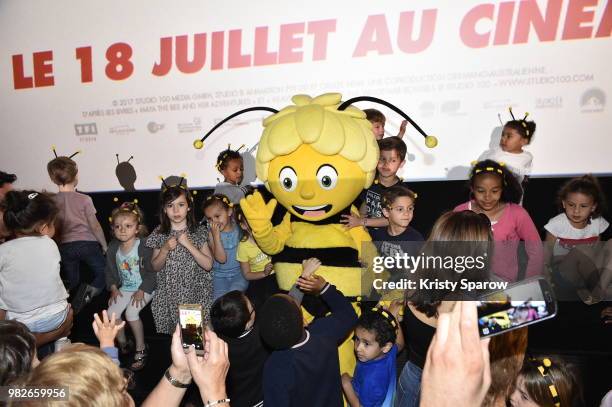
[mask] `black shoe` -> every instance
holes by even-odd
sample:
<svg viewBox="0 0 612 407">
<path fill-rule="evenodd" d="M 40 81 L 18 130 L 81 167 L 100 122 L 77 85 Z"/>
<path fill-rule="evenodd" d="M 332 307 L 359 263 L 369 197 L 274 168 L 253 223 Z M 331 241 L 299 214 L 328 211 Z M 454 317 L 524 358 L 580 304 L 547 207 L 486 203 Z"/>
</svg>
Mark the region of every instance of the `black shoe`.
<svg viewBox="0 0 612 407">
<path fill-rule="evenodd" d="M 73 299 L 71 304 L 75 315 L 79 313 L 86 305 L 90 303 L 93 298 L 98 294 L 99 294 L 101 290 L 87 284 L 81 284 L 78 289 Z"/>
</svg>

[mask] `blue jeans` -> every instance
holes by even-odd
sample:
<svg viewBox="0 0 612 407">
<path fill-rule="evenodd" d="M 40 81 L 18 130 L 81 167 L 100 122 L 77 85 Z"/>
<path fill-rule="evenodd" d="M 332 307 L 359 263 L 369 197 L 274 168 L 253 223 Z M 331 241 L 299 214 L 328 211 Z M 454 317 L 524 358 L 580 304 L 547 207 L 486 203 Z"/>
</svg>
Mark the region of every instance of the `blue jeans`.
<svg viewBox="0 0 612 407">
<path fill-rule="evenodd" d="M 61 256 L 61 270 L 63 278 L 68 281 L 68 288 L 71 292 L 78 287 L 80 280 L 80 262 L 83 260 L 92 271 L 94 276 L 91 285 L 101 290 L 105 288 L 105 271 L 106 261 L 100 245 L 97 241 L 73 241 L 75 242 L 64 243 L 59 245 L 59 249 Z"/>
<path fill-rule="evenodd" d="M 225 294 L 231 291 L 236 290 L 243 292 L 245 292 L 248 287 L 249 283 L 243 276 L 241 272 L 236 274 L 230 275 L 224 276 L 226 275 L 213 275 L 213 301 L 214 301 Z"/>
<path fill-rule="evenodd" d="M 422 369 L 409 361 L 405 365 L 402 371 L 398 382 L 398 386 L 396 392 L 395 407 L 419 407 L 422 370 Z"/>
<path fill-rule="evenodd" d="M 58 313 L 42 318 L 27 324 L 26 325 L 31 332 L 38 333 L 50 332 L 58 328 L 66 319 L 68 312 L 69 308 L 66 302 L 66 308 Z"/>
</svg>

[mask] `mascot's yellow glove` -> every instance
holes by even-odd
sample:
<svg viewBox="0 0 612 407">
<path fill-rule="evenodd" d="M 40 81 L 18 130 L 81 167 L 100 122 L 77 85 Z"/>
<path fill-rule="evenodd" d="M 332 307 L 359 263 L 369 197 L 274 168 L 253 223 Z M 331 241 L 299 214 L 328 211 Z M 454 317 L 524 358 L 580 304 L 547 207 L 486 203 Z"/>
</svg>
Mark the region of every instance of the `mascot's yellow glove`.
<svg viewBox="0 0 612 407">
<path fill-rule="evenodd" d="M 266 235 L 271 232 L 273 226 L 272 225 L 271 220 L 277 203 L 277 199 L 272 199 L 266 204 L 260 192 L 256 191 L 240 201 L 240 206 L 249 224 L 255 235 Z"/>
</svg>

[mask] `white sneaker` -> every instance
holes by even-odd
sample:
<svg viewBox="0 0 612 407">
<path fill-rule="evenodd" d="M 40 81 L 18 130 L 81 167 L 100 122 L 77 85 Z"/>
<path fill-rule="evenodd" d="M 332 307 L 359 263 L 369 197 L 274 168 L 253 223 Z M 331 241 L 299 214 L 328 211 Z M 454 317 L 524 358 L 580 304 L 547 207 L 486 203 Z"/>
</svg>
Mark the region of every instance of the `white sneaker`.
<svg viewBox="0 0 612 407">
<path fill-rule="evenodd" d="M 71 345 L 71 340 L 68 338 L 66 336 L 55 341 L 54 346 L 55 352 L 59 352 L 63 349 Z"/>
</svg>

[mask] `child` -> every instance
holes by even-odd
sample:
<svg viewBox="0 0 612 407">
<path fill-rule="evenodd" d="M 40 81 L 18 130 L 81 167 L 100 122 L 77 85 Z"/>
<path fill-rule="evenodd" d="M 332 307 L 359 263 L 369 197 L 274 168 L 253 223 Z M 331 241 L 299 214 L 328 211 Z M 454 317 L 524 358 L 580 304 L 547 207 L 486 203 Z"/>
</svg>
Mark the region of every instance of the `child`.
<svg viewBox="0 0 612 407">
<path fill-rule="evenodd" d="M 519 184 L 523 184 L 524 179 L 531 173 L 533 155 L 527 151 L 523 150 L 523 147 L 530 144 L 536 129 L 536 123 L 532 121 L 526 121 L 527 113 L 522 120 L 516 120 L 510 110 L 513 120 L 509 121 L 504 125 L 500 141 L 499 148 L 489 150 L 482 154 L 479 161 L 488 159 L 506 164 L 511 171 L 516 174 Z"/>
<path fill-rule="evenodd" d="M 338 343 L 342 342 L 357 320 L 357 315 L 349 302 L 334 286 L 329 284 L 320 276 L 314 276 L 310 279 L 299 279 L 298 286 L 303 289 L 307 287 L 320 295 L 331 309 L 331 314 L 325 317 L 316 319 L 305 330 L 303 317 L 300 308 L 292 297 L 282 294 L 274 295 L 267 300 L 260 313 L 259 320 L 260 333 L 264 342 L 274 350 L 265 363 L 263 375 L 264 398 L 267 405 L 279 406 L 338 407 L 343 406 L 338 355 Z"/>
<path fill-rule="evenodd" d="M 395 185 L 383 191 L 382 204 L 382 209 L 384 217 L 388 220 L 389 224 L 386 228 L 379 228 L 375 229 L 370 232 L 372 239 L 378 250 L 381 256 L 390 257 L 403 254 L 418 255 L 421 244 L 408 242 L 420 242 L 424 240 L 422 235 L 409 225 L 413 218 L 415 201 L 417 195 L 405 186 L 401 185 Z"/>
<path fill-rule="evenodd" d="M 219 172 L 223 175 L 224 181 L 219 183 L 215 188 L 213 194 L 218 195 L 225 195 L 234 204 L 239 204 L 240 200 L 251 191 L 249 186 L 239 186 L 243 180 L 244 170 L 243 158 L 239 153 L 240 148 L 237 150 L 232 150 L 228 145 L 228 149 L 221 152 L 218 157 L 216 167 Z"/>
<path fill-rule="evenodd" d="M 396 387 L 396 358 L 398 353 L 402 351 L 404 344 L 402 331 L 398 328 L 397 317 L 403 302 L 396 301 L 392 305 L 392 310 L 387 311 L 383 309 L 374 308 L 363 313 L 358 320 L 354 335 L 355 351 L 358 360 L 353 379 L 347 372 L 342 375 L 342 384 L 345 396 L 351 407 L 391 407 Z"/>
<path fill-rule="evenodd" d="M 386 118 L 379 110 L 375 109 L 365 109 L 363 110 L 366 115 L 367 120 L 371 122 L 374 135 L 377 140 L 381 140 L 384 136 L 384 127 L 386 122 Z M 402 138 L 404 136 L 407 124 L 407 120 L 403 120 L 401 123 L 397 136 L 397 137 Z"/>
<path fill-rule="evenodd" d="M 407 149 L 406 145 L 399 137 L 389 137 L 379 141 L 380 156 L 378 161 L 376 178 L 373 184 L 367 189 L 363 191 L 360 197 L 362 203 L 360 209 L 360 216 L 347 215 L 343 215 L 343 222 L 349 228 L 360 226 L 366 226 L 371 228 L 386 227 L 389 223 L 383 214 L 381 205 L 383 192 L 388 188 L 398 184 L 403 185 L 407 187 L 407 183 L 403 182 L 397 175 L 398 170 L 404 166 Z"/>
<path fill-rule="evenodd" d="M 9 191 L 4 198 L 4 222 L 15 239 L 0 245 L 0 309 L 6 311 L 4 319 L 14 319 L 24 324 L 34 333 L 53 331 L 65 321 L 69 314 L 68 295 L 60 277 L 60 255 L 56 243 L 51 239 L 55 232 L 54 223 L 58 210 L 53 200 L 46 195 L 33 191 Z M 70 342 L 67 338 L 61 338 L 56 341 L 56 350 Z"/>
<path fill-rule="evenodd" d="M 81 261 L 86 263 L 95 275 L 90 285 L 84 285 L 72 302 L 76 313 L 95 296 L 101 293 L 105 285 L 105 261 L 104 254 L 107 249 L 107 243 L 102 229 L 96 217 L 96 210 L 89 196 L 76 191 L 76 187 L 78 183 L 78 170 L 76 162 L 67 157 L 61 156 L 50 161 L 47 166 L 48 173 L 51 179 L 59 188 L 59 192 L 53 197 L 59 210 L 60 225 L 59 248 L 61 255 L 61 263 L 62 275 L 67 281 L 69 290 L 73 292 L 79 284 L 80 277 L 79 273 Z"/>
<path fill-rule="evenodd" d="M 605 198 L 597 178 L 591 175 L 586 175 L 570 180 L 563 185 L 558 193 L 559 206 L 563 212 L 549 220 L 544 227 L 547 232 L 546 241 L 555 245 L 552 253 L 555 257 L 567 255 L 573 246 L 584 244 L 591 244 L 600 240 L 600 235 L 608 228 L 609 222 L 601 216 L 605 206 Z"/>
<path fill-rule="evenodd" d="M 545 357 L 536 359 L 530 359 L 525 361 L 517 379 L 515 388 L 509 399 L 509 405 L 513 407 L 562 406 L 584 406 L 580 384 L 575 373 L 567 364 L 560 360 Z"/>
<path fill-rule="evenodd" d="M 268 297 L 279 292 L 276 276 L 272 275 L 273 271 L 273 265 L 269 256 L 264 253 L 257 245 L 252 235 L 252 232 L 242 211 L 240 206 L 234 206 L 234 214 L 242 232 L 242 236 L 239 243 L 236 256 L 245 279 L 249 281 L 249 286 L 247 290 L 247 295 L 253 302 L 255 309 L 259 309 Z"/>
<path fill-rule="evenodd" d="M 573 247 L 584 245 L 592 245 L 600 241 L 600 235 L 609 227 L 609 222 L 601 216 L 605 208 L 605 196 L 597 179 L 590 174 L 570 180 L 563 185 L 558 194 L 559 207 L 564 211 L 552 219 L 544 226 L 546 230 L 547 254 L 545 262 L 549 263 L 552 256 L 552 264 L 557 267 Z M 589 275 L 581 276 L 576 273 L 569 273 L 566 278 L 571 281 L 578 281 L 581 296 L 585 298 L 591 296 L 591 302 L 605 293 L 612 277 L 612 267 L 609 273 L 593 273 Z M 585 248 L 584 253 L 588 256 L 590 251 L 594 261 L 599 253 L 595 246 L 591 250 Z M 561 267 L 568 270 L 572 267 Z M 574 269 L 580 271 L 583 267 Z"/>
<path fill-rule="evenodd" d="M 499 277 L 510 282 L 517 281 L 519 275 L 517 256 L 517 249 L 521 240 L 525 242 L 525 250 L 529 258 L 526 270 L 526 278 L 541 274 L 543 256 L 540 237 L 535 226 L 528 213 L 519 204 L 521 193 L 521 189 L 512 173 L 503 165 L 490 159 L 475 164 L 471 171 L 469 180 L 471 195 L 473 199 L 456 207 L 455 212 L 469 210 L 486 215 L 490 221 L 495 244 L 491 270 Z"/>
<path fill-rule="evenodd" d="M 232 401 L 232 406 L 241 407 L 259 406 L 263 401 L 262 377 L 264 364 L 269 354 L 269 352 L 262 343 L 256 318 L 256 308 L 249 298 L 239 291 L 230 291 L 215 301 L 211 309 L 211 323 L 216 333 L 228 344 L 230 364 L 230 368 L 227 379 L 228 394 Z M 309 279 L 321 264 L 317 259 L 311 258 L 303 261 L 303 270 L 300 278 Z M 301 301 L 303 294 L 295 284 L 289 293 L 298 305 Z"/>
<path fill-rule="evenodd" d="M 178 323 L 178 304 L 202 304 L 207 319 L 212 299 L 212 276 L 208 271 L 212 269 L 213 260 L 207 243 L 208 233 L 205 226 L 197 226 L 193 211 L 193 204 L 188 189 L 183 185 L 182 178 L 180 184 L 169 186 L 164 183 L 160 199 L 160 224 L 149 236 L 146 241 L 146 246 L 153 249 L 152 268 L 158 272 L 156 293 L 153 298 L 151 307 L 156 327 L 158 333 L 172 334 Z"/>
<path fill-rule="evenodd" d="M 145 245 L 141 240 L 146 233 L 146 228 L 143 224 L 143 215 L 136 203 L 127 202 L 112 211 L 111 218 L 112 229 L 115 239 L 109 245 L 106 255 L 106 282 L 110 295 L 108 313 L 117 315 L 120 323 L 122 314 L 125 310 L 125 317 L 131 327 L 136 343 L 134 359 L 130 369 L 137 371 L 145 366 L 148 356 L 148 349 L 144 341 L 144 328 L 138 313 L 152 300 L 155 288 L 157 276 L 151 265 L 153 250 Z M 118 345 L 124 355 L 130 351 L 124 329 L 117 334 Z"/>
<path fill-rule="evenodd" d="M 208 222 L 212 237 L 209 241 L 210 250 L 214 258 L 213 271 L 213 301 L 230 291 L 236 290 L 244 292 L 247 288 L 249 283 L 244 277 L 241 271 L 241 267 L 236 257 L 236 254 L 241 236 L 241 231 L 234 220 L 233 215 L 233 205 L 226 196 L 214 194 L 208 197 L 205 201 L 202 208 L 205 216 Z"/>
<path fill-rule="evenodd" d="M 255 316 L 255 308 L 252 302 L 242 292 L 235 290 L 227 293 L 216 300 L 211 308 L 211 323 L 216 334 L 228 344 L 230 367 L 227 378 L 227 392 L 233 406 L 240 407 L 250 407 L 263 404 L 263 393 L 262 384 L 263 366 L 270 352 L 262 344 Z"/>
</svg>

